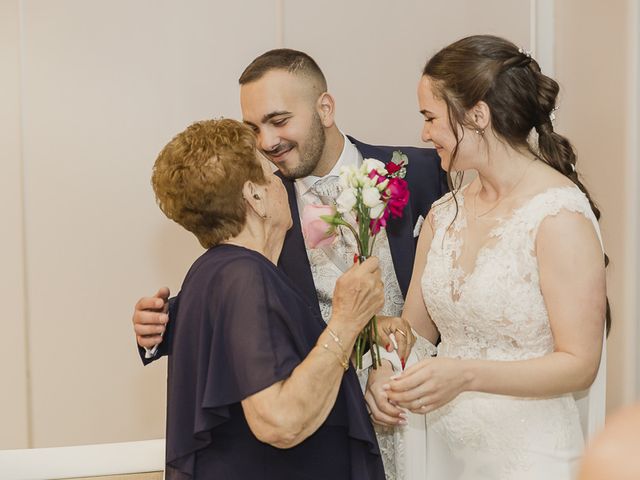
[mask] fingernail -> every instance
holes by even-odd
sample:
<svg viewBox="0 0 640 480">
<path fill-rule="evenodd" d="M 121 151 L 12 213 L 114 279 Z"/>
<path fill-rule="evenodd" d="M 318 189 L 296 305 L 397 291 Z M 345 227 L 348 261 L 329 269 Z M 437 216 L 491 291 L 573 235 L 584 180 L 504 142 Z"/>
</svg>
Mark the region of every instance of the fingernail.
<svg viewBox="0 0 640 480">
<path fill-rule="evenodd" d="M 399 415 L 402 419 L 406 420 L 407 419 L 407 415 L 404 413 L 400 413 Z"/>
<path fill-rule="evenodd" d="M 386 352 L 390 352 L 392 351 L 391 344 L 387 344 L 385 348 L 388 351 Z"/>
<path fill-rule="evenodd" d="M 405 359 L 403 358 L 401 358 L 401 362 L 402 370 L 406 369 L 405 368 Z"/>
<path fill-rule="evenodd" d="M 353 262 L 355 265 L 358 261 L 358 254 L 354 254 L 353 261 Z"/>
<path fill-rule="evenodd" d="M 400 425 L 406 425 L 408 424 L 407 420 L 406 420 L 402 419 L 404 420 L 399 420 L 398 423 Z"/>
</svg>

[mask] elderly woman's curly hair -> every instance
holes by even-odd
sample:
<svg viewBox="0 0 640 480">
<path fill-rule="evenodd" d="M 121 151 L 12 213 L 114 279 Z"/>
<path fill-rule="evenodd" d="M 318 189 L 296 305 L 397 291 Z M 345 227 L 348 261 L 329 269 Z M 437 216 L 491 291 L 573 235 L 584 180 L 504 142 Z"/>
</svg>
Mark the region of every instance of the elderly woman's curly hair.
<svg viewBox="0 0 640 480">
<path fill-rule="evenodd" d="M 246 207 L 242 194 L 243 185 L 247 181 L 264 184 L 266 179 L 257 155 L 255 135 L 248 127 L 239 122 L 228 119 L 198 121 L 177 135 L 163 148 L 155 162 L 151 181 L 159 207 L 167 216 L 195 235 L 203 247 L 210 248 L 229 238 L 234 237 L 242 231 L 246 218 Z"/>
</svg>

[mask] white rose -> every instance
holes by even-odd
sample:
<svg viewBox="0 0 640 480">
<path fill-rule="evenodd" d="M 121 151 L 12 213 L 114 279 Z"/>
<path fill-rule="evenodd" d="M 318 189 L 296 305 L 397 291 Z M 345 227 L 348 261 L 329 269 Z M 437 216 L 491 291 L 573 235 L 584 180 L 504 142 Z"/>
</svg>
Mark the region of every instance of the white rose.
<svg viewBox="0 0 640 480">
<path fill-rule="evenodd" d="M 375 180 L 367 176 L 364 176 L 362 179 L 361 186 L 365 188 L 369 188 L 377 186 L 376 185 Z"/>
<path fill-rule="evenodd" d="M 385 180 L 378 184 L 377 184 L 376 188 L 381 192 L 383 192 L 387 187 L 389 183 L 389 179 L 385 179 Z"/>
<path fill-rule="evenodd" d="M 356 203 L 356 198 L 354 190 L 351 188 L 343 190 L 336 200 L 336 207 L 338 211 L 343 214 L 351 211 L 354 207 Z"/>
<path fill-rule="evenodd" d="M 368 207 L 373 208 L 383 202 L 380 197 L 380 193 L 377 188 L 373 187 L 367 187 L 362 190 L 362 195 L 363 203 Z"/>
<path fill-rule="evenodd" d="M 342 172 L 339 177 L 339 185 L 344 189 L 351 187 L 350 182 L 350 173 L 348 172 Z"/>
<path fill-rule="evenodd" d="M 370 218 L 372 219 L 376 219 L 382 216 L 382 215 L 384 211 L 385 207 L 384 203 L 381 202 L 381 203 L 370 209 Z"/>
<path fill-rule="evenodd" d="M 380 175 L 386 175 L 387 173 L 384 163 L 376 159 L 368 158 L 363 160 L 363 166 L 362 164 L 364 170 L 367 174 L 373 170 L 377 171 Z"/>
</svg>

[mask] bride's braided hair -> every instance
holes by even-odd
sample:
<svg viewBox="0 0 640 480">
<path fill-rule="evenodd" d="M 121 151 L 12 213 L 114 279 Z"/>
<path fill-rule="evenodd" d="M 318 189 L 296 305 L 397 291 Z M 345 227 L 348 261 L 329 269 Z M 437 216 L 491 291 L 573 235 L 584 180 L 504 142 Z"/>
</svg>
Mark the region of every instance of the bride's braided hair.
<svg viewBox="0 0 640 480">
<path fill-rule="evenodd" d="M 467 112 L 481 100 L 489 106 L 493 131 L 513 148 L 520 150 L 525 149 L 573 181 L 586 196 L 597 220 L 601 214 L 586 188 L 580 180 L 575 167 L 576 157 L 573 147 L 567 138 L 555 132 L 552 121 L 559 89 L 558 83 L 541 72 L 539 64 L 525 51 L 503 38 L 487 35 L 477 35 L 464 38 L 442 49 L 428 61 L 422 75 L 429 77 L 436 97 L 444 101 L 448 110 L 450 127 L 456 140 L 456 144 L 451 155 L 450 169 L 447 173 L 448 181 L 457 208 L 456 190 L 461 187 L 462 177 L 452 179 L 450 171 L 455 169 L 455 161 L 465 130 L 458 127 L 464 126 L 474 130 L 478 129 L 467 116 Z M 537 145 L 533 145 L 529 140 L 534 129 L 538 133 Z M 607 333 L 610 327 L 610 307 L 607 299 Z M 605 266 L 610 262 L 605 253 Z"/>
</svg>

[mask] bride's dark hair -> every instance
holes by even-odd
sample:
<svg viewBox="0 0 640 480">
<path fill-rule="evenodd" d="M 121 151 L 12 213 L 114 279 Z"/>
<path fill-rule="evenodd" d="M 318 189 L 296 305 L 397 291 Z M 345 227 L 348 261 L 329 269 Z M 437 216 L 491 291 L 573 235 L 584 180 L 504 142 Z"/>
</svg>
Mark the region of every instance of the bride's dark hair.
<svg viewBox="0 0 640 480">
<path fill-rule="evenodd" d="M 461 126 L 475 130 L 479 127 L 470 122 L 467 112 L 480 101 L 486 102 L 491 112 L 492 130 L 503 140 L 515 149 L 528 151 L 573 181 L 586 196 L 596 218 L 600 219 L 600 211 L 576 172 L 576 157 L 573 147 L 567 138 L 555 132 L 551 117 L 555 109 L 559 87 L 556 81 L 542 73 L 538 63 L 529 54 L 505 39 L 488 35 L 477 35 L 464 38 L 442 49 L 428 61 L 422 74 L 430 78 L 434 96 L 443 100 L 447 107 L 450 127 L 457 142 L 452 153 L 447 179 L 457 208 L 456 190 L 460 188 L 462 180 L 461 175 L 454 181 L 450 172 L 455 169 L 455 161 L 465 130 Z M 607 334 L 611 324 L 610 306 L 607 299 L 606 312 Z M 537 145 L 533 145 L 528 141 L 533 130 L 538 134 Z M 605 267 L 610 262 L 605 253 Z"/>
</svg>

